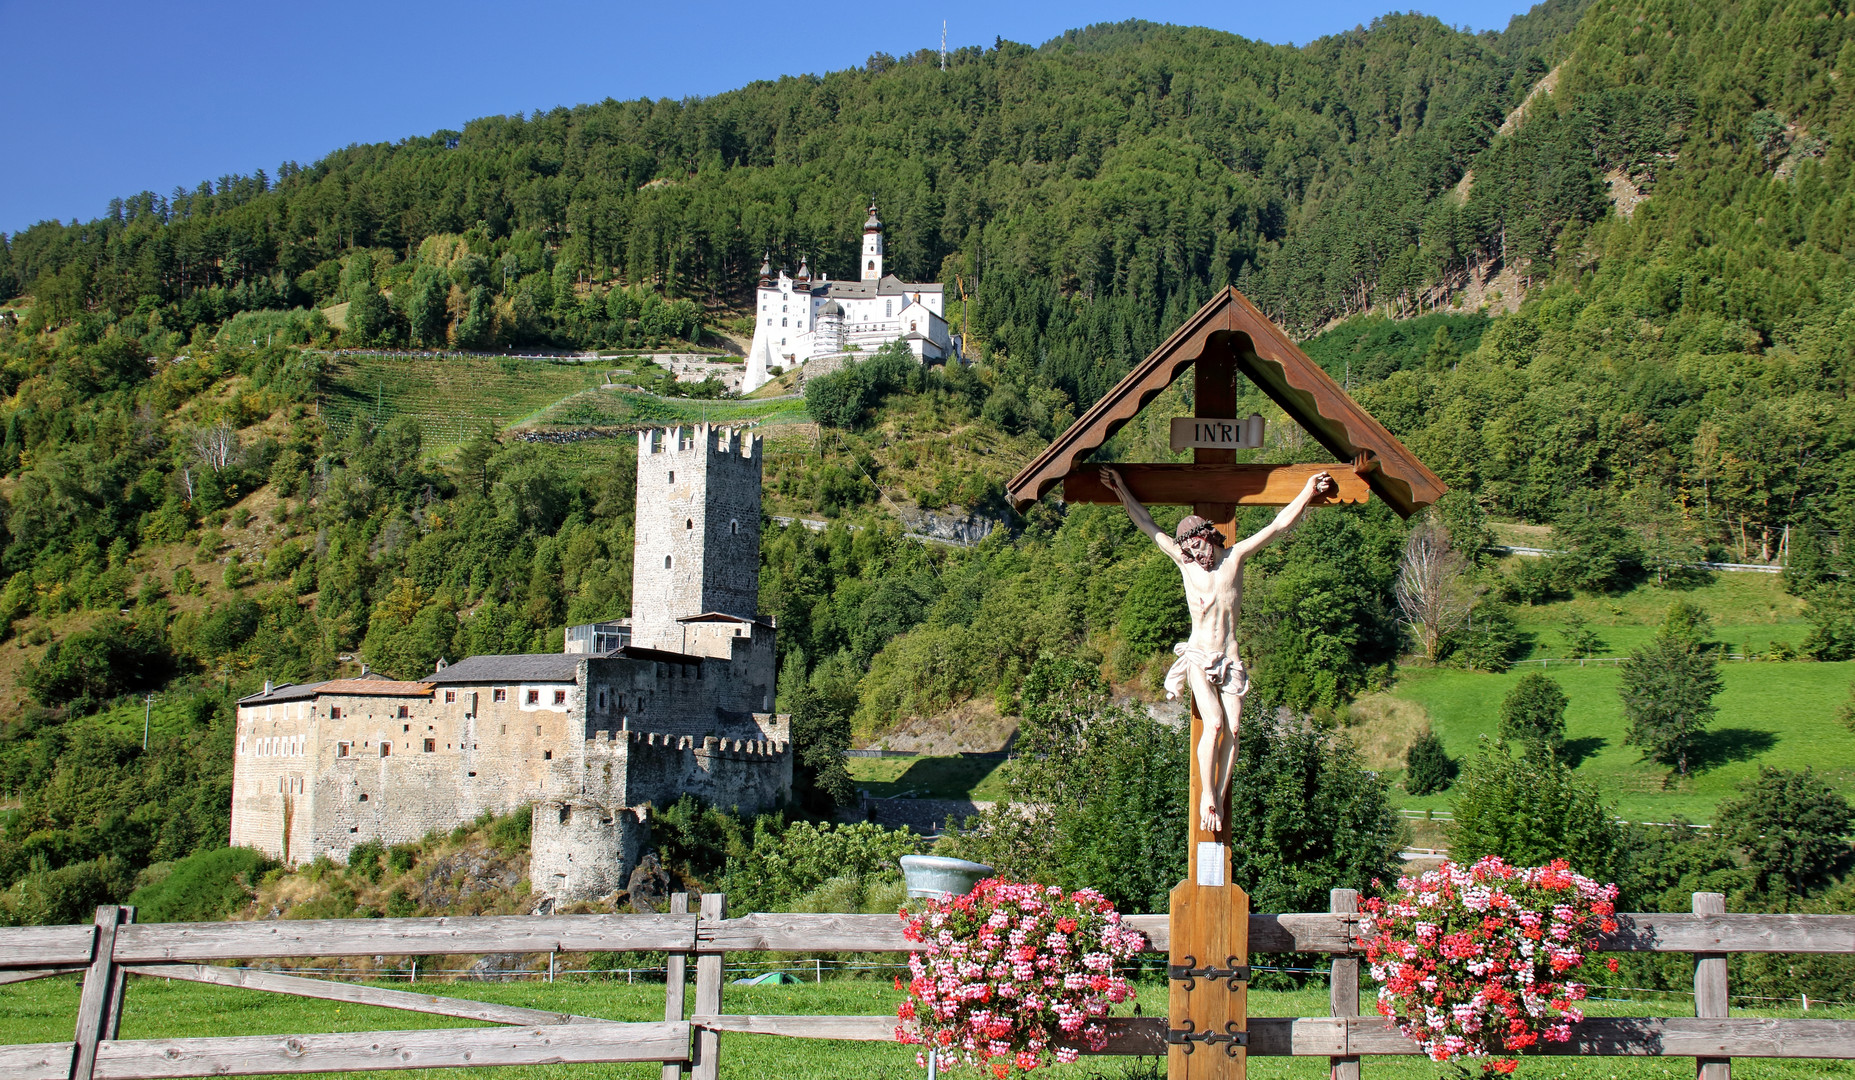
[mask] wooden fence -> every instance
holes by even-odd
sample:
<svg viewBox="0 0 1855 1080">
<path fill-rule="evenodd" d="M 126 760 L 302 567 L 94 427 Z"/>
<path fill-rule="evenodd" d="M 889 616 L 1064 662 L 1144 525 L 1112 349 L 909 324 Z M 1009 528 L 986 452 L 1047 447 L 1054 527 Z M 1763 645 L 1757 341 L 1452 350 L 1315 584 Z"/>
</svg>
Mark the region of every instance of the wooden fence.
<svg viewBox="0 0 1855 1080">
<path fill-rule="evenodd" d="M 664 1080 L 717 1080 L 721 1034 L 729 1032 L 821 1039 L 892 1040 L 893 1016 L 751 1016 L 723 1012 L 723 962 L 727 952 L 910 951 L 893 915 L 760 914 L 727 919 L 722 895 L 704 895 L 696 913 L 679 893 L 666 914 L 326 920 L 136 925 L 128 908 L 100 907 L 94 925 L 0 929 L 0 984 L 81 972 L 83 981 L 74 1041 L 0 1047 L 0 1076 L 15 1080 L 107 1080 L 533 1064 L 662 1062 Z M 1726 955 L 1733 952 L 1855 954 L 1855 915 L 1726 914 L 1720 894 L 1695 894 L 1692 914 L 1624 914 L 1604 950 L 1693 953 L 1696 1017 L 1590 1018 L 1575 1027 L 1572 1042 L 1546 1047 L 1547 1054 L 1693 1057 L 1701 1080 L 1727 1080 L 1731 1058 L 1855 1058 L 1855 1020 L 1729 1018 Z M 222 966 L 221 961 L 356 956 L 659 950 L 669 953 L 664 1021 L 628 1023 Z M 118 1040 L 127 974 L 195 981 L 477 1020 L 500 1027 L 301 1035 Z M 1416 1048 L 1381 1017 L 1359 1017 L 1360 962 L 1353 944 L 1359 917 L 1355 892 L 1335 890 L 1329 913 L 1250 915 L 1250 947 L 1254 953 L 1313 953 L 1333 956 L 1330 1016 L 1249 1019 L 1250 1055 L 1329 1057 L 1334 1080 L 1357 1080 L 1361 1055 L 1412 1055 Z M 1111 1021 L 1108 1054 L 1163 1056 L 1166 1020 L 1134 1017 Z M 1158 952 L 1168 946 L 1165 915 L 1129 916 Z M 685 1015 L 686 962 L 695 958 L 694 1007 Z"/>
</svg>

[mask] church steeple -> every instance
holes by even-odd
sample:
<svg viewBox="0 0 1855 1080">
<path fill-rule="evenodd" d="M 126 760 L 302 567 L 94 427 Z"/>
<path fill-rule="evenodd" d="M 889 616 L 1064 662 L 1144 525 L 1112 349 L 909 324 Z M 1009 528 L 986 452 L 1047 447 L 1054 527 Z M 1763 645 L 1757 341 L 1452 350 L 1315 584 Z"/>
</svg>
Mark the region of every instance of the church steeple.
<svg viewBox="0 0 1855 1080">
<path fill-rule="evenodd" d="M 884 275 L 883 263 L 884 253 L 884 244 L 881 230 L 882 224 L 878 217 L 876 204 L 873 200 L 869 207 L 869 215 L 864 225 L 861 266 L 861 281 L 879 281 Z"/>
</svg>

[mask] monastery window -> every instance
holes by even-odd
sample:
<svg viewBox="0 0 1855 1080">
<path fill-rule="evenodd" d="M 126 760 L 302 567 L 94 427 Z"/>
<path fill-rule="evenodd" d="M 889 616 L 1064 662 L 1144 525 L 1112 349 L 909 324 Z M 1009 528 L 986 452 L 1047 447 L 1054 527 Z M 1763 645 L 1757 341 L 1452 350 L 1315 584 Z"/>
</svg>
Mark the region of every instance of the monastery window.
<svg viewBox="0 0 1855 1080">
<path fill-rule="evenodd" d="M 410 714 L 409 706 L 405 705 L 401 705 L 397 707 L 396 718 L 408 718 Z"/>
<path fill-rule="evenodd" d="M 506 701 L 506 689 L 502 688 L 495 688 L 492 692 L 492 696 L 493 702 L 502 702 Z"/>
<path fill-rule="evenodd" d="M 425 739 L 423 742 L 423 752 L 428 753 L 435 752 L 435 739 Z"/>
<path fill-rule="evenodd" d="M 351 750 L 351 743 L 345 742 L 338 742 L 337 747 L 337 756 L 344 758 L 350 756 Z"/>
<path fill-rule="evenodd" d="M 884 307 L 885 313 L 885 317 L 892 317 L 893 313 L 893 301 L 885 301 Z"/>
<path fill-rule="evenodd" d="M 693 530 L 693 519 L 686 519 L 686 530 Z"/>
<path fill-rule="evenodd" d="M 330 719 L 341 719 L 342 715 L 342 709 L 338 706 L 331 706 L 330 711 Z"/>
<path fill-rule="evenodd" d="M 673 557 L 667 554 L 664 559 L 664 569 L 671 569 L 673 565 Z"/>
<path fill-rule="evenodd" d="M 527 690 L 526 699 L 526 704 L 534 705 L 539 703 L 539 690 Z"/>
<path fill-rule="evenodd" d="M 867 269 L 873 271 L 875 268 L 875 264 L 873 260 L 870 260 L 867 265 Z"/>
<path fill-rule="evenodd" d="M 673 470 L 668 472 L 667 477 L 667 482 L 674 485 L 675 479 L 675 475 Z"/>
<path fill-rule="evenodd" d="M 408 723 L 402 726 L 402 733 L 409 733 L 410 728 Z"/>
<path fill-rule="evenodd" d="M 448 704 L 456 702 L 456 691 L 445 691 L 444 701 Z"/>
<path fill-rule="evenodd" d="M 787 318 L 781 318 L 781 327 L 789 326 Z"/>
<path fill-rule="evenodd" d="M 564 690 L 556 690 L 553 694 L 553 703 L 556 705 L 564 705 L 567 701 L 567 692 Z"/>
<path fill-rule="evenodd" d="M 383 758 L 390 756 L 391 750 L 391 744 L 384 741 L 379 749 L 379 756 Z"/>
<path fill-rule="evenodd" d="M 738 534 L 739 530 L 739 524 L 738 520 L 731 520 L 730 525 L 731 535 Z"/>
<path fill-rule="evenodd" d="M 538 724 L 535 727 L 535 735 L 539 737 L 542 733 L 542 726 Z"/>
<path fill-rule="evenodd" d="M 552 760 L 552 754 L 551 750 L 544 750 L 544 760 Z"/>
<path fill-rule="evenodd" d="M 364 803 L 369 801 L 369 795 L 364 792 L 359 794 L 358 799 L 359 802 Z"/>
</svg>

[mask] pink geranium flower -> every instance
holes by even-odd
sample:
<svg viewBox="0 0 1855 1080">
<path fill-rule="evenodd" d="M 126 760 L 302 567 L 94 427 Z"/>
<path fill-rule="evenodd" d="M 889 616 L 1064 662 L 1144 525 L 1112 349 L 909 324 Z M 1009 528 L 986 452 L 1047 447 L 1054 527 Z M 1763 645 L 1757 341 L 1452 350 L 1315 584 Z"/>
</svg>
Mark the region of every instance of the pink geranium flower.
<svg viewBox="0 0 1855 1080">
<path fill-rule="evenodd" d="M 1518 1063 L 1509 1055 L 1550 1042 L 1569 1042 L 1572 1025 L 1584 1019 L 1575 1002 L 1585 999 L 1588 987 L 1569 978 L 1581 969 L 1603 935 L 1614 932 L 1617 887 L 1577 875 L 1563 859 L 1541 867 L 1518 868 L 1490 855 L 1466 869 L 1450 863 L 1415 878 L 1402 877 L 1393 893 L 1366 901 L 1358 939 L 1379 985 L 1377 1012 L 1398 1021 L 1400 1031 L 1436 1062 L 1479 1057 L 1484 1073 L 1510 1074 Z"/>
<path fill-rule="evenodd" d="M 968 1065 L 1002 1079 L 1059 1062 L 1074 1062 L 1080 1045 L 1096 1051 L 1106 1046 L 1107 1030 L 1096 1019 L 1108 1015 L 1111 1005 L 1135 996 L 1125 977 L 1114 972 L 1115 961 L 1129 961 L 1146 947 L 1144 936 L 1122 924 L 1121 916 L 1100 894 L 1086 888 L 1067 895 L 1058 888 L 988 878 L 967 895 L 942 902 L 928 901 L 921 913 L 900 912 L 907 939 L 927 945 L 909 958 L 908 994 L 897 1010 L 899 1042 L 942 1047 L 944 1063 Z"/>
</svg>

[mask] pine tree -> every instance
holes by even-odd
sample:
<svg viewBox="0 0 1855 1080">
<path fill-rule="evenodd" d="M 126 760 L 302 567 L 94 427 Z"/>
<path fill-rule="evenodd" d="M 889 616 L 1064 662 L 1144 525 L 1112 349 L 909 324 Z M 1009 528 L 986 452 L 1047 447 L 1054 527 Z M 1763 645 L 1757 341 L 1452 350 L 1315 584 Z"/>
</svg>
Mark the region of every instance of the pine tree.
<svg viewBox="0 0 1855 1080">
<path fill-rule="evenodd" d="M 1556 757 L 1562 752 L 1564 741 L 1564 715 L 1567 699 L 1558 683 L 1542 672 L 1530 672 L 1520 678 L 1501 703 L 1499 731 L 1501 739 L 1519 744 L 1530 752 L 1542 752 Z"/>
<path fill-rule="evenodd" d="M 1722 687 L 1716 658 L 1705 641 L 1706 615 L 1692 605 L 1678 601 L 1652 640 L 1631 654 L 1624 664 L 1619 692 L 1628 726 L 1625 742 L 1642 748 L 1644 758 L 1673 768 L 1685 777 L 1704 737 L 1704 730 L 1717 711 L 1711 700 Z"/>
<path fill-rule="evenodd" d="M 1412 796 L 1422 796 L 1437 793 L 1447 789 L 1454 782 L 1459 770 L 1459 763 L 1448 755 L 1440 738 L 1427 729 L 1407 748 L 1404 787 Z"/>
</svg>

